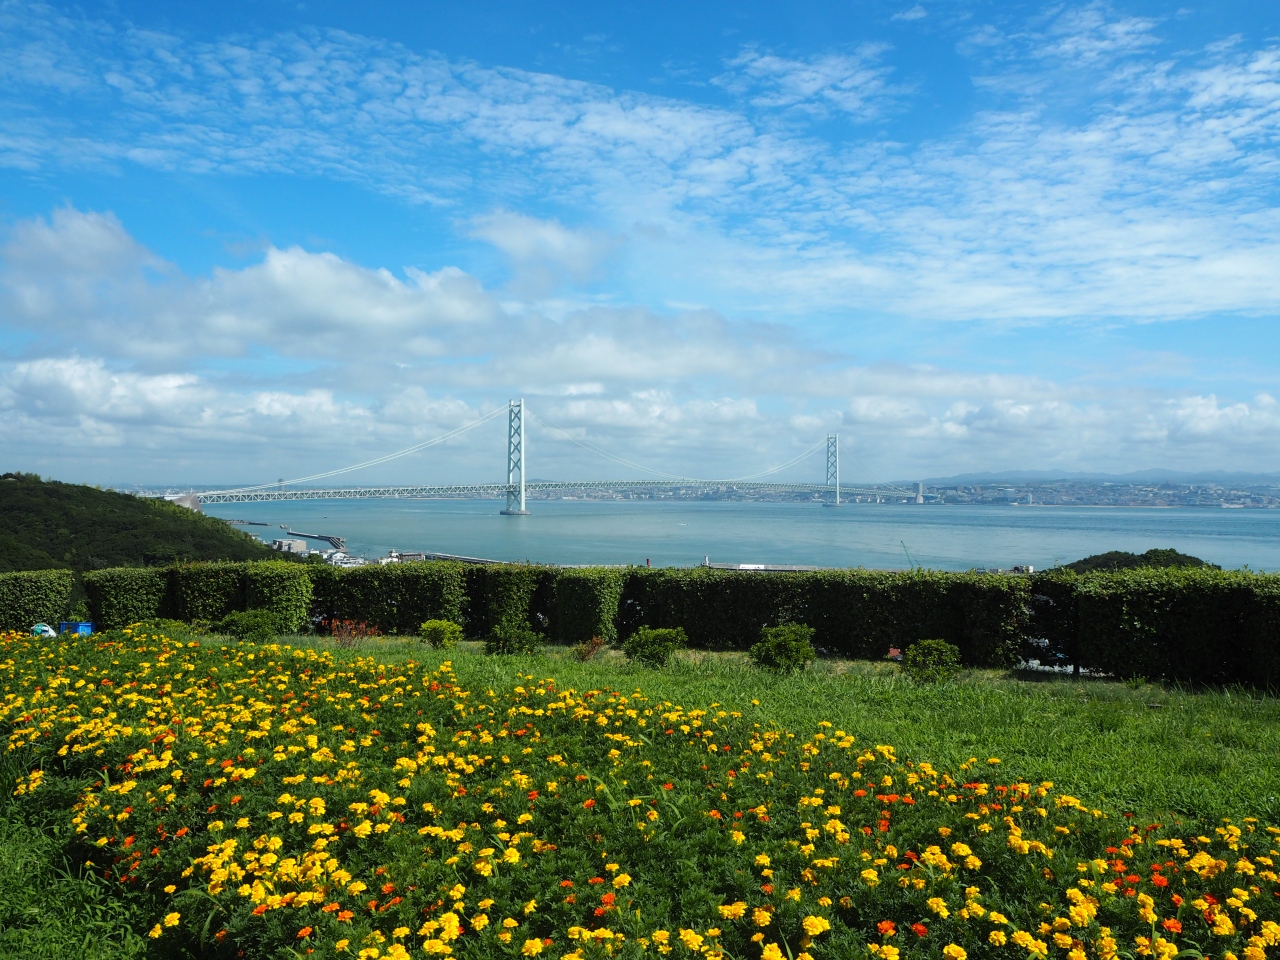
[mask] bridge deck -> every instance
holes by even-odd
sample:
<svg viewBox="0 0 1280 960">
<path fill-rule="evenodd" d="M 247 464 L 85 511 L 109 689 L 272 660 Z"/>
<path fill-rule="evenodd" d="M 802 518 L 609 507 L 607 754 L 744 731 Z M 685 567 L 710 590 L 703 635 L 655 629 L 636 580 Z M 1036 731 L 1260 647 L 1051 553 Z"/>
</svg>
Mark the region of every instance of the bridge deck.
<svg viewBox="0 0 1280 960">
<path fill-rule="evenodd" d="M 203 504 L 333 499 L 504 499 L 519 488 L 509 484 L 462 484 L 458 485 L 435 485 L 333 488 L 300 488 L 216 491 L 189 495 Z M 526 493 L 543 491 L 672 489 L 713 492 L 799 492 L 832 493 L 833 487 L 820 483 L 767 483 L 759 482 L 639 480 L 635 481 L 574 481 L 525 483 Z M 889 486 L 840 486 L 840 496 L 915 497 L 911 491 Z"/>
</svg>

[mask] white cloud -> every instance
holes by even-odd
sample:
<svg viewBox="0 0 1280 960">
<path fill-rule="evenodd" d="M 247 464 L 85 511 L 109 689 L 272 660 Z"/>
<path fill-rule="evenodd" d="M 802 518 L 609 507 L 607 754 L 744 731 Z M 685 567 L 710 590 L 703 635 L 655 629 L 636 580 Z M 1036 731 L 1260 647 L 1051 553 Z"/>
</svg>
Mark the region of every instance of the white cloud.
<svg viewBox="0 0 1280 960">
<path fill-rule="evenodd" d="M 881 61 L 887 49 L 884 45 L 868 44 L 849 54 L 830 53 L 798 59 L 787 58 L 748 47 L 727 64 L 729 70 L 712 81 L 718 85 L 747 99 L 753 106 L 767 109 L 796 108 L 811 112 L 826 113 L 832 110 L 863 122 L 877 118 L 904 91 L 892 89 L 886 81 L 893 69 Z"/>
<path fill-rule="evenodd" d="M 908 9 L 892 15 L 890 19 L 893 21 L 913 21 L 923 19 L 929 15 L 927 11 L 921 4 L 917 4 Z"/>
<path fill-rule="evenodd" d="M 26 336 L 26 358 L 0 361 L 0 450 L 10 463 L 102 470 L 102 462 L 135 479 L 238 483 L 300 475 L 390 452 L 455 428 L 523 393 L 536 413 L 621 456 L 681 475 L 748 474 L 791 458 L 835 428 L 842 432 L 852 479 L 878 479 L 1005 467 L 1125 469 L 1147 465 L 1249 467 L 1266 461 L 1280 436 L 1280 405 L 1266 392 L 1246 401 L 1205 392 L 1140 389 L 1117 377 L 1068 380 L 917 365 L 865 364 L 803 342 L 789 327 L 732 321 L 705 309 L 661 315 L 640 308 L 590 307 L 553 321 L 532 310 L 506 315 L 475 279 L 451 267 L 397 278 L 329 254 L 268 248 L 261 263 L 190 278 L 141 245 L 110 215 L 64 209 L 45 220 L 19 222 L 3 249 L 0 327 Z M 493 479 L 501 459 L 501 423 L 358 480 Z M 628 471 L 564 443 L 538 425 L 534 473 L 539 476 L 617 476 Z M 252 359 L 264 347 L 321 365 L 310 373 L 281 373 Z M 71 343 L 76 330 L 93 332 L 94 356 Z M 209 344 L 245 361 L 210 362 Z M 788 475 L 817 476 L 818 467 L 806 461 Z M 407 347 L 429 335 L 433 351 Z"/>
<path fill-rule="evenodd" d="M 523 297 L 538 299 L 556 290 L 566 278 L 580 284 L 592 279 L 601 263 L 618 245 L 618 240 L 596 230 L 567 228 L 556 219 L 540 219 L 504 210 L 498 210 L 473 219 L 470 226 L 471 235 L 494 245 L 510 259 L 514 270 L 512 291 Z"/>
<path fill-rule="evenodd" d="M 16 95 L 48 102 L 74 87 L 79 111 L 7 112 L 0 122 L 0 161 L 30 169 L 133 166 L 226 174 L 288 173 L 345 180 L 413 202 L 444 203 L 513 259 L 515 295 L 541 298 L 561 283 L 580 284 L 616 262 L 642 300 L 710 303 L 726 312 L 796 318 L 850 308 L 922 320 L 1048 321 L 1087 318 L 1125 322 L 1275 310 L 1280 303 L 1280 281 L 1272 268 L 1280 242 L 1272 185 L 1280 169 L 1279 48 L 1216 44 L 1164 57 L 1159 22 L 1092 4 L 1054 6 L 1032 23 L 1005 31 L 974 26 L 971 54 L 989 66 L 972 121 L 913 146 L 887 142 L 865 123 L 865 139 L 841 145 L 821 140 L 807 121 L 841 116 L 864 122 L 911 105 L 909 92 L 889 83 L 893 51 L 877 46 L 792 56 L 746 47 L 717 81 L 743 97 L 741 110 L 636 94 L 554 76 L 416 54 L 394 44 L 334 31 L 203 42 L 64 16 L 40 6 L 10 7 L 0 39 L 0 62 L 53 65 L 5 74 Z M 521 208 L 549 203 L 579 215 L 536 221 Z M 632 238 L 608 260 L 613 241 Z"/>
</svg>

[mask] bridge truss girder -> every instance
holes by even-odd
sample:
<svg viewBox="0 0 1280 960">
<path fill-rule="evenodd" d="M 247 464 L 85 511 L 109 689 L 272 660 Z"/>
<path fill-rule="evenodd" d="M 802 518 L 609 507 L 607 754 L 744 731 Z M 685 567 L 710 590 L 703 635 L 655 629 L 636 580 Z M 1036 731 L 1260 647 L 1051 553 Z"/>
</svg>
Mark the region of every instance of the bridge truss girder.
<svg viewBox="0 0 1280 960">
<path fill-rule="evenodd" d="M 458 484 L 440 485 L 333 488 L 304 488 L 240 491 L 220 491 L 195 495 L 202 505 L 228 503 L 347 499 L 508 499 L 520 502 L 520 484 Z M 525 492 L 613 490 L 617 491 L 666 489 L 674 491 L 736 493 L 797 492 L 830 493 L 831 487 L 825 483 L 787 483 L 708 481 L 637 480 L 633 481 L 588 481 L 534 482 L 522 484 Z M 915 498 L 911 491 L 889 486 L 842 486 L 839 490 L 843 496 L 867 496 L 893 498 Z"/>
</svg>

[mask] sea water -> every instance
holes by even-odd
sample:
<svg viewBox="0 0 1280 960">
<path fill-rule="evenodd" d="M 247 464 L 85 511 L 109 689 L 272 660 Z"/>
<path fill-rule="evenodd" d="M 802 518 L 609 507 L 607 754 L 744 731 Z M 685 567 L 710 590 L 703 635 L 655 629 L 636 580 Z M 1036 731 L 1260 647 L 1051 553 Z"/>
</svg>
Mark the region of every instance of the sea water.
<svg viewBox="0 0 1280 960">
<path fill-rule="evenodd" d="M 299 501 L 210 505 L 204 509 L 213 516 L 268 523 L 241 528 L 267 541 L 286 536 L 285 529 L 345 537 L 350 554 L 377 558 L 392 549 L 555 564 L 640 564 L 688 566 L 711 562 L 903 569 L 915 565 L 948 571 L 1030 564 L 1038 569 L 1110 550 L 1142 552 L 1151 548 L 1172 548 L 1230 569 L 1280 570 L 1280 510 L 1192 508 L 1108 508 L 1020 505 L 848 504 L 828 509 L 819 504 L 710 501 L 529 501 L 530 516 L 500 516 L 501 502 L 448 500 L 359 500 L 351 501 Z"/>
</svg>

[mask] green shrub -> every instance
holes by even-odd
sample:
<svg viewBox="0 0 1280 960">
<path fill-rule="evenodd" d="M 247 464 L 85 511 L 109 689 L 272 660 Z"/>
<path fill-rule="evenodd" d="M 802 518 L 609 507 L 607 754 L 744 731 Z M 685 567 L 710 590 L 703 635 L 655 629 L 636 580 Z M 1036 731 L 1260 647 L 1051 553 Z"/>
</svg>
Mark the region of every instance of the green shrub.
<svg viewBox="0 0 1280 960">
<path fill-rule="evenodd" d="M 903 671 L 916 683 L 935 683 L 949 681 L 957 675 L 961 664 L 960 651 L 956 646 L 939 639 L 924 639 L 910 645 L 904 653 L 902 664 Z"/>
<path fill-rule="evenodd" d="M 192 626 L 181 621 L 165 618 L 152 618 L 129 624 L 135 634 L 145 632 L 149 634 L 164 636 L 171 638 L 192 632 Z"/>
<path fill-rule="evenodd" d="M 555 582 L 558 572 L 554 568 L 521 564 L 468 565 L 465 569 L 467 608 L 466 633 L 472 637 L 489 637 L 501 625 L 542 632 L 550 628 L 554 610 Z"/>
<path fill-rule="evenodd" d="M 246 609 L 244 587 L 245 563 L 211 562 L 178 565 L 170 569 L 174 603 L 174 613 L 178 619 L 188 622 L 199 620 L 219 621 L 230 613 Z"/>
<path fill-rule="evenodd" d="M 169 571 L 162 568 L 115 568 L 89 572 L 84 575 L 84 583 L 89 602 L 90 618 L 98 629 L 116 629 L 129 624 L 162 616 L 171 604 L 167 602 L 170 584 Z"/>
<path fill-rule="evenodd" d="M 509 623 L 497 625 L 485 642 L 485 653 L 492 655 L 535 654 L 544 638 L 532 629 Z"/>
<path fill-rule="evenodd" d="M 285 620 L 277 613 L 266 609 L 253 609 L 229 613 L 216 624 L 216 631 L 233 637 L 238 640 L 259 643 L 273 642 L 281 633 L 287 632 Z"/>
<path fill-rule="evenodd" d="M 419 628 L 419 637 L 433 648 L 442 649 L 452 649 L 463 636 L 463 628 L 458 624 L 447 620 L 433 619 L 422 623 Z"/>
<path fill-rule="evenodd" d="M 266 609 L 276 614 L 285 633 L 295 633 L 308 622 L 312 596 L 312 585 L 304 565 L 283 561 L 260 561 L 245 564 L 245 592 L 246 604 L 249 609 Z"/>
<path fill-rule="evenodd" d="M 73 584 L 73 576 L 71 570 L 54 569 L 0 574 L 0 630 L 29 631 L 36 623 L 44 622 L 55 626 L 69 606 Z"/>
<path fill-rule="evenodd" d="M 595 637 L 607 644 L 617 640 L 617 617 L 624 580 L 623 570 L 604 568 L 580 568 L 560 571 L 555 579 L 554 637 L 557 643 L 576 645 L 587 644 Z"/>
<path fill-rule="evenodd" d="M 804 669 L 817 658 L 812 640 L 816 630 L 804 624 L 783 624 L 778 626 L 764 628 L 761 632 L 761 640 L 750 648 L 749 655 L 753 663 L 760 667 L 778 672 L 791 672 Z"/>
<path fill-rule="evenodd" d="M 601 637 L 594 637 L 585 643 L 575 645 L 570 649 L 575 658 L 581 662 L 587 662 L 593 659 L 601 650 L 605 649 L 608 645 Z"/>
<path fill-rule="evenodd" d="M 300 565 L 310 578 L 312 587 L 311 616 L 317 620 L 362 622 L 386 634 L 414 635 L 422 622 L 435 619 L 463 622 L 466 594 L 462 565 L 451 562 L 412 562 L 344 569 L 318 565 Z"/>
<path fill-rule="evenodd" d="M 891 572 L 859 569 L 787 573 L 772 573 L 694 569 L 638 569 L 626 573 L 618 617 L 619 631 L 624 637 L 643 624 L 686 628 L 692 645 L 709 649 L 744 650 L 765 627 L 780 623 L 807 623 L 815 629 L 813 642 L 826 656 L 877 660 L 890 646 L 905 647 L 921 636 L 939 636 L 960 647 L 965 663 L 977 666 L 1010 666 L 1016 663 L 1028 628 L 1030 589 L 1027 577 L 929 571 Z"/>
<path fill-rule="evenodd" d="M 687 647 L 689 640 L 683 628 L 651 628 L 647 626 L 642 626 L 624 641 L 622 649 L 628 660 L 647 666 L 658 668 L 665 666 L 675 651 Z"/>
</svg>

